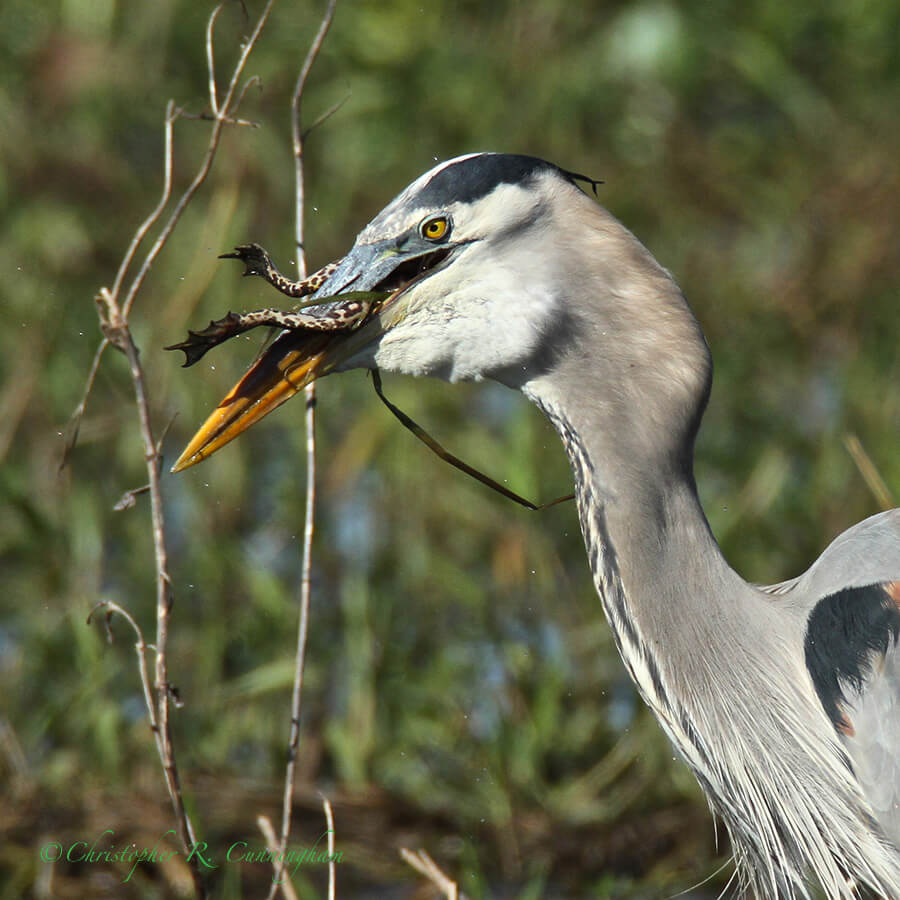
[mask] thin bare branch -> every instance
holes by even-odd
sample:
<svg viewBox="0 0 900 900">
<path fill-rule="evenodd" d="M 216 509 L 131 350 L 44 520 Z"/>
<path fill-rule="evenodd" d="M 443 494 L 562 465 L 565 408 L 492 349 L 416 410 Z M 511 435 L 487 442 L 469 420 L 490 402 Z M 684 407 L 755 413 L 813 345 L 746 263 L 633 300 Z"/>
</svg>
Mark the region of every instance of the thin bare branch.
<svg viewBox="0 0 900 900">
<path fill-rule="evenodd" d="M 273 877 L 281 888 L 285 900 L 299 900 L 290 878 L 284 878 L 277 861 L 279 853 L 279 846 L 275 831 L 270 819 L 266 816 L 258 816 L 257 821 L 258 826 L 262 832 L 268 848 L 273 857 L 273 866 L 274 872 Z"/>
<path fill-rule="evenodd" d="M 151 727 L 155 737 L 167 787 L 174 808 L 176 831 L 186 852 L 196 847 L 196 835 L 184 804 L 180 778 L 176 765 L 169 718 L 170 705 L 174 692 L 168 680 L 167 651 L 169 617 L 173 601 L 168 565 L 164 514 L 160 479 L 162 458 L 154 438 L 145 378 L 138 351 L 127 323 L 115 298 L 107 288 L 102 288 L 97 297 L 97 304 L 104 336 L 127 356 L 133 386 L 149 482 L 148 486 L 151 508 L 151 520 L 156 572 L 157 604 L 155 678 L 155 700 L 145 692 Z M 196 894 L 202 898 L 206 896 L 206 888 L 197 861 L 192 859 L 190 869 Z M 149 678 L 143 667 L 146 662 L 141 654 L 141 681 Z"/>
<path fill-rule="evenodd" d="M 157 441 L 156 448 L 156 453 L 162 455 L 162 446 L 172 426 L 177 418 L 177 412 L 172 414 L 163 429 Z"/>
<path fill-rule="evenodd" d="M 139 673 L 151 728 L 160 754 L 162 754 L 162 737 L 158 725 L 148 664 L 146 654 L 148 648 L 156 650 L 153 646 L 146 643 L 142 630 L 133 616 L 124 608 L 112 601 L 105 600 L 96 604 L 86 619 L 89 625 L 95 612 L 100 609 L 106 609 L 105 623 L 109 640 L 112 640 L 109 622 L 112 614 L 117 614 L 121 616 L 129 623 L 137 638 L 135 646 L 138 659 Z"/>
<path fill-rule="evenodd" d="M 317 33 L 309 49 L 296 82 L 291 106 L 292 143 L 295 162 L 295 187 L 296 191 L 295 206 L 296 215 L 295 222 L 295 233 L 299 267 L 301 277 L 306 275 L 306 264 L 304 244 L 304 218 L 303 211 L 305 205 L 303 167 L 303 134 L 301 130 L 301 108 L 303 95 L 310 72 L 333 20 L 337 0 L 330 0 Z"/>
<path fill-rule="evenodd" d="M 334 841 L 335 843 L 335 829 L 333 811 L 331 804 L 328 798 L 320 792 L 327 825 L 328 840 L 329 872 L 328 900 L 335 900 L 336 896 L 336 866 L 334 858 L 335 854 Z"/>
<path fill-rule="evenodd" d="M 87 376 L 81 400 L 72 414 L 66 428 L 62 457 L 59 466 L 60 473 L 67 466 L 72 452 L 77 444 L 81 424 L 89 397 L 105 350 L 109 345 L 108 339 L 104 336 L 99 344 Z"/>
<path fill-rule="evenodd" d="M 321 21 L 319 29 L 311 45 L 300 71 L 294 90 L 292 106 L 292 119 L 297 126 L 298 130 L 294 135 L 299 134 L 299 125 L 300 121 L 299 110 L 303 95 L 309 75 L 321 49 L 325 38 L 333 20 L 337 0 L 329 0 L 325 13 Z"/>
<path fill-rule="evenodd" d="M 160 218 L 171 196 L 172 180 L 172 160 L 173 124 L 179 114 L 174 105 L 174 101 L 170 100 L 167 105 L 164 121 L 164 170 L 163 186 L 160 198 L 156 206 L 137 229 L 122 259 L 110 292 L 112 297 L 118 298 L 125 275 L 147 233 Z M 67 429 L 60 469 L 65 467 L 77 442 L 80 426 L 93 385 L 103 356 L 110 342 L 105 335 L 99 345 L 90 368 L 82 398 L 71 417 Z"/>
<path fill-rule="evenodd" d="M 227 125 L 241 127 L 260 128 L 259 123 L 255 121 L 225 116 L 215 116 L 209 112 L 195 113 L 188 113 L 182 110 L 179 117 L 189 120 L 204 121 L 213 121 L 221 119 Z"/>
<path fill-rule="evenodd" d="M 214 29 L 215 23 L 225 3 L 219 3 L 212 12 L 208 19 L 206 31 L 206 45 L 208 84 L 210 108 L 213 116 L 218 117 L 219 113 L 214 55 Z"/>
<path fill-rule="evenodd" d="M 843 439 L 845 447 L 852 458 L 869 489 L 882 509 L 886 510 L 894 508 L 896 504 L 890 489 L 856 434 L 846 433 Z"/>
<path fill-rule="evenodd" d="M 163 187 L 160 199 L 157 205 L 138 228 L 122 260 L 111 290 L 112 296 L 117 300 L 126 274 L 141 243 L 149 230 L 158 220 L 165 208 L 171 196 L 172 182 L 173 154 L 172 150 L 173 140 L 173 125 L 181 112 L 176 108 L 173 100 L 168 100 L 164 121 L 164 172 Z"/>
<path fill-rule="evenodd" d="M 312 544 L 314 535 L 316 462 L 315 423 L 316 394 L 314 384 L 305 387 L 306 411 L 306 443 L 307 455 L 305 523 L 299 595 L 300 610 L 291 705 L 291 726 L 285 775 L 280 842 L 281 860 L 288 841 L 291 828 L 293 799 L 300 731 L 300 720 L 311 589 Z M 291 103 L 291 130 L 295 167 L 295 236 L 297 247 L 296 263 L 299 279 L 306 277 L 307 265 L 304 244 L 304 222 L 305 202 L 303 156 L 303 140 L 300 122 L 302 97 L 308 77 L 333 19 L 336 0 L 329 0 L 325 13 L 299 73 Z M 278 881 L 283 879 L 284 865 L 282 860 L 277 870 L 275 884 L 269 891 L 268 900 L 274 898 Z M 334 876 L 330 872 L 330 885 Z"/>
<path fill-rule="evenodd" d="M 131 372 L 149 478 L 149 488 L 153 542 L 157 576 L 157 616 L 155 681 L 158 728 L 161 739 L 161 758 L 168 787 L 175 809 L 177 828 L 182 844 L 193 849 L 197 842 L 193 826 L 184 805 L 179 773 L 176 766 L 169 719 L 172 692 L 168 677 L 167 655 L 169 618 L 173 601 L 168 565 L 163 503 L 160 478 L 162 457 L 157 450 L 153 434 L 145 379 L 137 348 L 126 325 L 122 330 L 125 350 Z M 201 895 L 205 892 L 199 872 L 192 869 L 195 877 L 195 886 Z"/>
<path fill-rule="evenodd" d="M 187 207 L 208 176 L 225 126 L 237 122 L 234 96 L 249 55 L 256 43 L 274 2 L 268 1 L 250 37 L 243 45 L 223 101 L 219 104 L 214 63 L 214 26 L 222 7 L 216 7 L 208 21 L 206 37 L 210 100 L 214 119 L 205 155 L 195 176 L 176 204 L 129 286 L 124 302 L 119 300 L 126 275 L 145 236 L 160 218 L 171 197 L 173 160 L 172 143 L 174 121 L 182 114 L 171 100 L 167 106 L 165 120 L 164 183 L 160 202 L 137 230 L 124 256 L 112 288 L 102 288 L 96 299 L 104 338 L 96 354 L 83 399 L 73 418 L 75 435 L 105 347 L 111 343 L 127 356 L 133 386 L 149 481 L 146 490 L 150 497 L 152 533 L 156 568 L 157 602 L 154 686 L 151 686 L 144 639 L 136 621 L 120 607 L 107 603 L 106 607 L 125 616 L 138 635 L 139 666 L 151 728 L 155 737 L 167 787 L 173 804 L 178 835 L 185 851 L 192 851 L 197 842 L 194 828 L 185 808 L 170 727 L 171 704 L 180 705 L 176 689 L 169 683 L 167 659 L 169 620 L 173 599 L 168 566 L 164 511 L 160 479 L 162 460 L 159 441 L 154 438 L 144 372 L 128 323 L 132 305 L 149 271 Z M 197 862 L 190 867 L 196 895 L 206 897 L 206 887 Z"/>
<path fill-rule="evenodd" d="M 314 120 L 312 124 L 302 131 L 301 140 L 304 144 L 310 134 L 323 124 L 342 108 L 345 103 L 350 99 L 352 93 L 348 92 L 341 100 L 334 104 L 328 109 Z"/>
<path fill-rule="evenodd" d="M 427 852 L 423 850 L 414 852 L 405 847 L 399 850 L 401 856 L 406 862 L 431 881 L 443 894 L 449 900 L 460 900 L 457 884 L 444 874 Z"/>
<path fill-rule="evenodd" d="M 233 104 L 233 98 L 247 61 L 258 40 L 260 34 L 268 19 L 275 0 L 268 0 L 250 36 L 242 46 L 242 52 L 236 64 L 221 108 L 222 114 L 226 115 L 235 113 L 239 104 Z"/>
<path fill-rule="evenodd" d="M 117 512 L 129 509 L 136 507 L 137 497 L 145 493 L 149 493 L 149 484 L 125 492 L 116 503 L 112 509 Z"/>
<path fill-rule="evenodd" d="M 241 107 L 247 92 L 252 86 L 257 86 L 261 84 L 261 80 L 258 75 L 253 75 L 245 81 L 234 105 L 236 109 Z"/>
<path fill-rule="evenodd" d="M 219 113 L 214 120 L 207 149 L 200 167 L 194 178 L 179 200 L 143 262 L 129 289 L 125 300 L 122 305 L 123 315 L 126 321 L 135 298 L 143 283 L 150 268 L 180 219 L 185 209 L 207 178 L 220 143 L 223 128 L 228 124 L 227 120 L 234 117 L 237 111 L 237 106 L 233 104 L 234 95 L 249 56 L 256 44 L 262 29 L 276 0 L 268 0 L 250 36 L 243 45 L 241 53 L 233 71 L 228 88 L 219 107 Z"/>
<path fill-rule="evenodd" d="M 316 461 L 315 450 L 315 394 L 306 389 L 306 433 L 307 437 L 306 502 L 302 565 L 299 589 L 299 605 L 300 609 L 291 704 L 291 724 L 283 796 L 281 836 L 279 846 L 282 854 L 276 874 L 276 879 L 267 897 L 272 900 L 276 892 L 277 883 L 283 879 L 284 871 L 283 854 L 288 842 L 292 819 L 293 799 L 300 734 L 300 722 L 305 665 L 305 657 L 308 633 L 311 586 L 312 547 L 314 534 Z"/>
</svg>

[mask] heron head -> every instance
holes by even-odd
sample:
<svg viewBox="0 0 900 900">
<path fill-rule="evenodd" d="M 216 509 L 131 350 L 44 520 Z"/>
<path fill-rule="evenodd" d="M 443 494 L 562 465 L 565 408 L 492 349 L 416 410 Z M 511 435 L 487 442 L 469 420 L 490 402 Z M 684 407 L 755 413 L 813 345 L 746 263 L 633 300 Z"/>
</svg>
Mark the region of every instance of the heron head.
<svg viewBox="0 0 900 900">
<path fill-rule="evenodd" d="M 560 344 L 544 340 L 548 331 L 563 328 L 566 319 L 562 293 L 567 273 L 553 270 L 566 255 L 566 242 L 575 243 L 571 222 L 559 221 L 573 201 L 594 205 L 574 184 L 579 177 L 535 157 L 481 152 L 440 164 L 411 184 L 362 230 L 348 254 L 313 298 L 327 304 L 328 298 L 359 291 L 388 292 L 388 297 L 356 328 L 326 333 L 285 330 L 260 357 L 199 430 L 173 468 L 176 472 L 201 461 L 312 381 L 331 372 L 363 367 L 414 375 L 430 375 L 453 381 L 493 378 L 518 387 L 546 363 L 545 348 Z"/>
</svg>

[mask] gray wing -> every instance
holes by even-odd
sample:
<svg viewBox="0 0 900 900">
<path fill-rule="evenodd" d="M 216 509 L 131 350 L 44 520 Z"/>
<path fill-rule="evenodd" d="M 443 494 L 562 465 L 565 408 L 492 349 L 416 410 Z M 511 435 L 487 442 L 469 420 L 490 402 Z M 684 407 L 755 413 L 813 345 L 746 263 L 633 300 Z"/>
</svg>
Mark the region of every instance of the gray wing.
<svg viewBox="0 0 900 900">
<path fill-rule="evenodd" d="M 847 704 L 847 716 L 853 724 L 854 734 L 844 736 L 844 743 L 850 755 L 859 781 L 877 820 L 888 837 L 900 849 L 900 651 L 895 643 L 876 667 L 855 699 L 851 697 Z"/>
<path fill-rule="evenodd" d="M 800 577 L 762 589 L 808 614 L 805 645 L 807 667 L 825 709 L 841 737 L 872 812 L 886 834 L 900 849 L 900 508 L 870 517 L 837 537 L 814 564 Z"/>
<path fill-rule="evenodd" d="M 796 591 L 806 597 L 820 598 L 843 589 L 900 580 L 900 507 L 874 515 L 851 527 L 835 538 L 813 565 L 801 576 L 770 586 L 761 586 L 762 590 L 772 594 L 787 594 Z"/>
</svg>

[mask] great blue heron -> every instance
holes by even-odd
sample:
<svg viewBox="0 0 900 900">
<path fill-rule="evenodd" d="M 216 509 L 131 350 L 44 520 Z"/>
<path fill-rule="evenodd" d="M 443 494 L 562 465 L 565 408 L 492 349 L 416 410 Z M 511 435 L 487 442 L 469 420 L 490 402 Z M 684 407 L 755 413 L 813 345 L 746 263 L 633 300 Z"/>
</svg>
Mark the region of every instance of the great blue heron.
<svg viewBox="0 0 900 900">
<path fill-rule="evenodd" d="M 830 898 L 852 898 L 869 891 L 888 898 L 900 895 L 900 509 L 875 515 L 838 536 L 803 576 L 767 588 L 749 584 L 731 569 L 718 547 L 699 503 L 693 475 L 694 442 L 711 386 L 711 360 L 703 334 L 677 284 L 635 237 L 575 184 L 581 177 L 533 157 L 482 153 L 439 164 L 408 187 L 362 230 L 349 254 L 302 289 L 324 304 L 298 315 L 296 327 L 281 334 L 204 425 L 175 466 L 176 471 L 201 460 L 310 381 L 330 371 L 364 367 L 454 381 L 489 378 L 520 390 L 545 413 L 561 437 L 574 472 L 578 511 L 593 577 L 622 659 L 643 697 L 696 776 L 730 833 L 741 879 L 758 897 L 806 897 L 816 881 Z M 336 299 L 348 292 L 390 292 L 384 300 Z"/>
</svg>

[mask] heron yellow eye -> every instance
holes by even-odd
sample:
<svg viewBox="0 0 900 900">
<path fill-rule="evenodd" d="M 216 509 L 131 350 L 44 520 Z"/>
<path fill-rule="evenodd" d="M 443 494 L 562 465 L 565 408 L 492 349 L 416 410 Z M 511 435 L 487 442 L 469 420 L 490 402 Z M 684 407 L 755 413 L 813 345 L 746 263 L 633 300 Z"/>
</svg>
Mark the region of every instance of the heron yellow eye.
<svg viewBox="0 0 900 900">
<path fill-rule="evenodd" d="M 422 236 L 427 239 L 433 241 L 437 241 L 442 239 L 448 235 L 450 226 L 447 217 L 437 217 L 425 221 L 421 227 Z"/>
</svg>

